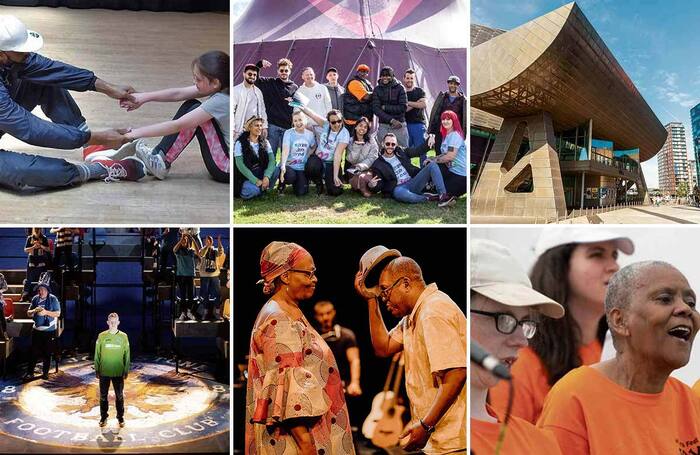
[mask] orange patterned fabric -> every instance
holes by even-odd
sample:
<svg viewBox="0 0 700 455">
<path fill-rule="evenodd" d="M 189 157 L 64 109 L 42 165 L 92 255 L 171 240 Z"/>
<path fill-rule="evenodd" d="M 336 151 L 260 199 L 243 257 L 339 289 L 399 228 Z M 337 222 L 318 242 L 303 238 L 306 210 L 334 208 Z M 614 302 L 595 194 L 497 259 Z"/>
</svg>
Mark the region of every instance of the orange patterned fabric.
<svg viewBox="0 0 700 455">
<path fill-rule="evenodd" d="M 323 339 L 303 316 L 296 320 L 280 309 L 276 301 L 270 300 L 263 308 L 258 316 L 251 335 L 246 402 L 246 454 L 298 454 L 298 447 L 284 424 L 290 419 L 307 418 L 308 427 L 318 454 L 333 455 L 355 454 L 342 382 L 331 350 Z"/>
<path fill-rule="evenodd" d="M 269 294 L 272 290 L 272 282 L 279 276 L 292 268 L 304 257 L 310 253 L 298 244 L 289 242 L 273 241 L 264 248 L 261 254 L 260 261 L 260 274 L 262 278 L 257 284 L 264 284 L 264 293 Z"/>
</svg>

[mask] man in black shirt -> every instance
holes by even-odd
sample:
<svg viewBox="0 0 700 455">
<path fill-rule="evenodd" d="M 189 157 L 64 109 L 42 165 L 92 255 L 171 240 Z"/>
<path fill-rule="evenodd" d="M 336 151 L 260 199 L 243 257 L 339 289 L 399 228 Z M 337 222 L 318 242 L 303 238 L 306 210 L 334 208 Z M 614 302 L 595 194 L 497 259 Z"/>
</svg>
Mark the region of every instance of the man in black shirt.
<svg viewBox="0 0 700 455">
<path fill-rule="evenodd" d="M 403 80 L 407 96 L 407 105 L 405 118 L 406 120 L 409 138 L 409 147 L 416 147 L 423 144 L 425 140 L 426 124 L 425 110 L 426 106 L 426 95 L 423 89 L 416 84 L 416 75 L 414 69 L 409 69 L 405 71 Z M 425 153 L 420 156 L 420 165 L 422 168 L 427 157 Z"/>
<path fill-rule="evenodd" d="M 41 275 L 49 269 L 51 261 L 51 255 L 48 238 L 43 233 L 41 228 L 32 228 L 32 233 L 27 237 L 24 250 L 28 255 L 26 275 L 21 301 L 30 301 L 32 296 L 31 293 L 33 284 L 38 282 Z"/>
<path fill-rule="evenodd" d="M 277 63 L 278 76 L 274 78 L 270 77 L 258 77 L 254 84 L 262 91 L 268 123 L 268 130 L 267 135 L 275 157 L 279 146 L 281 147 L 284 132 L 292 127 L 292 118 L 293 108 L 288 104 L 291 100 L 298 87 L 291 79 L 291 73 L 293 66 L 292 62 L 288 59 L 282 58 Z M 261 60 L 255 65 L 259 68 L 267 68 L 271 66 L 270 62 L 266 60 Z"/>
<path fill-rule="evenodd" d="M 466 133 L 468 131 L 467 126 L 467 102 L 465 94 L 459 90 L 461 82 L 460 77 L 453 75 L 447 79 L 448 90 L 444 92 L 440 92 L 436 98 L 431 111 L 428 130 L 429 134 L 435 134 L 436 140 L 434 150 L 440 150 L 442 139 L 440 132 L 441 121 L 440 119 L 443 112 L 450 110 L 456 113 L 462 127 L 462 131 Z"/>
</svg>

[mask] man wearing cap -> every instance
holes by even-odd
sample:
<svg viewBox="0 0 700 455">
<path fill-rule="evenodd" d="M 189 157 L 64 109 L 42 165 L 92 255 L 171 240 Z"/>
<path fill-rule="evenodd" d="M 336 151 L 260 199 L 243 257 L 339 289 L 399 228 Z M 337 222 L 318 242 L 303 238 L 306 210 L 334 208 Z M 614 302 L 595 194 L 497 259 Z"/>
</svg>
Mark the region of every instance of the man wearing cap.
<svg viewBox="0 0 700 455">
<path fill-rule="evenodd" d="M 563 307 L 548 297 L 533 290 L 529 279 L 516 260 L 504 246 L 490 240 L 472 239 L 470 251 L 470 326 L 472 349 L 477 345 L 497 360 L 508 370 L 517 358 L 519 349 L 525 347 L 536 332 L 540 315 L 560 319 L 564 314 Z M 472 363 L 473 368 L 470 374 L 470 414 L 471 450 L 476 455 L 489 455 L 495 453 L 500 441 L 501 447 L 500 453 L 504 455 L 530 453 L 560 455 L 560 449 L 552 433 L 536 428 L 533 424 L 514 416 L 509 416 L 505 432 L 501 434 L 501 428 L 506 416 L 487 405 L 488 389 L 499 383 L 499 377 Z M 518 395 L 518 388 L 513 392 Z"/>
<path fill-rule="evenodd" d="M 61 313 L 60 304 L 58 300 L 50 291 L 51 274 L 48 271 L 41 276 L 37 285 L 38 293 L 31 301 L 27 314 L 34 321 L 31 339 L 31 355 L 26 374 L 24 379 L 29 380 L 34 379 L 34 369 L 38 358 L 43 357 L 43 379 L 48 379 L 48 375 L 51 357 L 55 350 L 55 341 L 57 334 L 57 321 Z"/>
<path fill-rule="evenodd" d="M 252 117 L 263 118 L 263 135 L 267 136 L 267 115 L 262 92 L 255 84 L 259 74 L 259 68 L 253 64 L 246 64 L 244 68 L 244 77 L 243 82 L 233 87 L 233 133 L 232 142 L 235 142 L 238 137 L 244 130 L 245 122 Z"/>
<path fill-rule="evenodd" d="M 378 117 L 379 122 L 377 136 L 381 140 L 387 132 L 395 133 L 400 147 L 408 147 L 408 132 L 406 122 L 407 99 L 405 87 L 395 78 L 393 68 L 386 66 L 380 70 L 380 78 L 372 98 L 372 106 L 374 114 Z"/>
<path fill-rule="evenodd" d="M 367 118 L 372 126 L 374 116 L 372 106 L 373 87 L 368 78 L 370 71 L 370 67 L 365 64 L 358 65 L 356 74 L 348 81 L 345 87 L 345 92 L 343 96 L 343 116 L 346 125 L 352 135 L 354 126 L 361 117 Z"/>
<path fill-rule="evenodd" d="M 450 110 L 456 113 L 464 132 L 468 131 L 467 126 L 467 100 L 465 94 L 459 90 L 461 82 L 459 76 L 453 75 L 447 79 L 448 91 L 441 91 L 436 98 L 435 102 L 431 111 L 428 132 L 430 134 L 434 134 L 436 138 L 435 150 L 439 150 L 442 142 L 442 137 L 440 133 L 441 120 L 441 116 L 444 111 Z"/>
<path fill-rule="evenodd" d="M 345 92 L 344 86 L 338 85 L 338 73 L 337 68 L 333 67 L 329 67 L 327 71 L 326 76 L 327 83 L 324 84 L 327 88 L 329 95 L 331 99 L 332 109 L 338 109 L 342 114 L 343 110 L 343 95 Z"/>
<path fill-rule="evenodd" d="M 298 87 L 291 79 L 291 73 L 293 66 L 292 62 L 287 58 L 283 58 L 277 61 L 277 77 L 262 77 L 258 76 L 255 83 L 262 93 L 267 114 L 268 128 L 267 135 L 275 157 L 278 149 L 281 148 L 283 136 L 286 130 L 292 128 L 292 117 L 293 109 L 289 104 L 293 97 Z M 256 63 L 257 68 L 267 68 L 273 65 L 268 61 L 263 59 Z"/>
<path fill-rule="evenodd" d="M 396 250 L 389 250 L 382 246 L 376 246 L 365 252 L 360 261 L 360 268 L 355 278 L 355 290 L 368 302 L 371 341 L 376 355 L 385 358 L 403 350 L 405 365 L 405 384 L 411 411 L 411 421 L 400 437 L 402 447 L 407 450 L 423 450 L 427 455 L 466 451 L 466 317 L 453 300 L 439 289 L 435 283 L 426 286 L 420 267 L 413 259 L 403 256 Z M 394 316 L 403 318 L 390 332 L 386 328 L 379 307 L 380 300 Z"/>
<path fill-rule="evenodd" d="M 100 417 L 99 426 L 104 428 L 108 417 L 108 395 L 110 382 L 114 388 L 118 423 L 120 427 L 124 427 L 124 399 L 123 395 L 124 383 L 128 376 L 130 365 L 130 348 L 127 334 L 117 329 L 120 323 L 118 313 L 109 313 L 107 320 L 108 330 L 101 332 L 96 340 L 94 360 L 95 373 L 99 381 L 100 399 Z"/>
<path fill-rule="evenodd" d="M 118 86 L 108 83 L 97 77 L 91 71 L 49 59 L 36 53 L 43 45 L 43 38 L 39 33 L 29 30 L 16 16 L 0 15 L 0 115 L 0 133 L 7 133 L 18 139 L 31 145 L 63 149 L 73 149 L 88 144 L 102 144 L 112 148 L 117 148 L 127 141 L 122 130 L 90 131 L 77 105 L 68 90 L 81 91 L 97 91 L 115 99 L 130 98 L 134 89 L 130 86 Z M 43 120 L 30 112 L 39 105 L 49 120 Z"/>
</svg>

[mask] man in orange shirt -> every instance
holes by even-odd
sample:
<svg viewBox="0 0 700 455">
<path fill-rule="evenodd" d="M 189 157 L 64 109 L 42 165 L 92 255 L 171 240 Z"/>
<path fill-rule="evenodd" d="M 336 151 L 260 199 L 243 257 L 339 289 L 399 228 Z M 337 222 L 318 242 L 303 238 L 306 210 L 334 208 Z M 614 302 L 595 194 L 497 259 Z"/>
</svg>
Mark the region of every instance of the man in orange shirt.
<svg viewBox="0 0 700 455">
<path fill-rule="evenodd" d="M 372 106 L 373 86 L 367 78 L 370 72 L 370 67 L 364 63 L 357 66 L 357 73 L 346 85 L 343 97 L 343 117 L 348 128 L 352 135 L 354 126 L 361 117 L 366 117 L 372 126 L 374 117 Z"/>
<path fill-rule="evenodd" d="M 567 454 L 616 454 L 621 453 L 700 454 L 700 398 L 686 385 L 669 375 L 689 362 L 693 341 L 700 326 L 700 316 L 696 310 L 696 296 L 684 275 L 670 264 L 658 261 L 646 261 L 629 265 L 615 274 L 610 281 L 605 301 L 606 318 L 611 331 L 616 356 L 612 359 L 573 370 L 561 379 L 548 394 L 538 425 L 553 432 Z"/>
<path fill-rule="evenodd" d="M 490 240 L 472 239 L 470 255 L 470 306 L 472 343 L 477 343 L 508 368 L 514 363 L 520 348 L 527 346 L 529 338 L 534 335 L 540 314 L 548 317 L 559 318 L 564 315 L 563 307 L 551 299 L 532 289 L 529 279 L 516 260 L 504 246 Z M 500 454 L 541 454 L 556 455 L 561 453 L 554 437 L 550 432 L 537 428 L 527 421 L 514 416 L 506 417 L 486 404 L 488 389 L 499 382 L 498 378 L 480 367 L 475 366 L 470 373 L 470 406 L 471 450 L 474 455 L 492 455 L 500 445 Z M 505 424 L 505 433 L 500 432 Z"/>
</svg>

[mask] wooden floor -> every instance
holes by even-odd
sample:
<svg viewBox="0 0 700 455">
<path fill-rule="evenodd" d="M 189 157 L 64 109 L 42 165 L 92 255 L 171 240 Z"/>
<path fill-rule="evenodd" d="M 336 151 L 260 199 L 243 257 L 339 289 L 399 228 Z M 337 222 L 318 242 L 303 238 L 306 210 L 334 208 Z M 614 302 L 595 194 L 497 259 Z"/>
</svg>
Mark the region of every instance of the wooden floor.
<svg viewBox="0 0 700 455">
<path fill-rule="evenodd" d="M 29 28 L 42 33 L 44 40 L 43 55 L 94 71 L 97 76 L 112 83 L 130 84 L 140 92 L 192 84 L 191 63 L 193 58 L 207 51 L 216 49 L 230 52 L 229 15 L 213 13 L 177 13 L 95 10 L 37 7 L 2 7 L 2 13 L 17 15 Z M 140 182 L 107 183 L 96 181 L 64 190 L 21 195 L 0 189 L 1 223 L 56 224 L 63 223 L 87 225 L 98 224 L 228 224 L 230 220 L 230 194 L 228 185 L 215 182 L 207 173 L 195 139 L 173 165 L 167 180 L 159 181 L 150 176 Z M 91 130 L 127 126 L 136 127 L 171 119 L 180 103 L 161 103 L 147 104 L 135 111 L 127 113 L 119 108 L 117 101 L 95 92 L 73 93 Z M 81 161 L 83 155 L 77 150 L 53 150 L 28 145 L 5 134 L 0 140 L 1 149 L 65 158 L 71 161 Z M 160 140 L 151 137 L 147 142 L 153 146 Z M 38 107 L 33 113 L 44 117 Z"/>
</svg>

